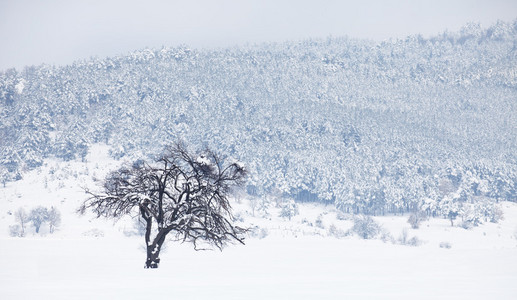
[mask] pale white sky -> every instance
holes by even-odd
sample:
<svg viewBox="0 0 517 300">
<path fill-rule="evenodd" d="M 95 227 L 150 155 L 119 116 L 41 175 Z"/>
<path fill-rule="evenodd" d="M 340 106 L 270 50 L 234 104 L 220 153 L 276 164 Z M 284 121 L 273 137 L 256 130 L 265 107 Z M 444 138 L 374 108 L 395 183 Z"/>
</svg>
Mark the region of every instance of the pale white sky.
<svg viewBox="0 0 517 300">
<path fill-rule="evenodd" d="M 27 65 L 38 65 L 42 63 L 64 65 L 79 59 L 86 59 L 93 56 L 102 57 L 117 55 L 148 47 L 153 47 L 186 45 L 196 48 L 232 46 L 247 43 L 274 42 L 333 36 L 344 36 L 382 40 L 392 37 L 396 38 L 418 33 L 428 36 L 440 33 L 446 30 L 455 31 L 468 22 L 479 22 L 484 26 L 494 25 L 497 20 L 512 21 L 517 19 L 517 0 L 359 0 L 355 1 L 319 0 L 220 0 L 142 0 L 92 0 L 88 1 L 70 0 L 0 0 L 0 71 L 15 67 L 20 70 Z"/>
</svg>

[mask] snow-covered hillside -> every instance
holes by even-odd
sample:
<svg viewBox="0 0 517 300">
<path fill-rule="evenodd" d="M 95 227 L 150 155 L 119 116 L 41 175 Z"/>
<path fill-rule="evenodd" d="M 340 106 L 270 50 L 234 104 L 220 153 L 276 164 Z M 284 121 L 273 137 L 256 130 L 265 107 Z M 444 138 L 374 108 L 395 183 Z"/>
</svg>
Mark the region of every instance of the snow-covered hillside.
<svg viewBox="0 0 517 300">
<path fill-rule="evenodd" d="M 145 256 L 143 237 L 139 236 L 131 218 L 124 218 L 115 224 L 112 220 L 95 219 L 92 215 L 80 216 L 75 212 L 86 196 L 81 187 L 94 188 L 107 172 L 122 163 L 109 158 L 107 145 L 95 145 L 83 161 L 48 161 L 25 176 L 23 180 L 9 183 L 0 190 L 0 292 L 2 299 L 135 299 L 154 297 L 181 299 L 331 299 L 342 298 L 365 299 L 513 299 L 517 293 L 517 209 L 517 204 L 510 202 L 500 203 L 505 217 L 497 223 L 488 222 L 470 229 L 454 226 L 447 219 L 433 218 L 422 222 L 419 229 L 411 229 L 407 215 L 392 215 L 372 217 L 381 230 L 371 239 L 363 239 L 353 230 L 355 217 L 337 210 L 335 206 L 314 203 L 296 204 L 298 213 L 282 217 L 283 199 L 236 196 L 232 203 L 237 222 L 253 229 L 244 246 L 232 245 L 221 251 L 194 251 L 191 245 L 167 242 L 159 270 L 143 270 Z M 62 215 L 62 222 L 53 234 L 44 225 L 38 234 L 29 224 L 25 237 L 9 237 L 9 226 L 16 223 L 14 212 L 22 206 L 28 211 L 39 205 L 58 208 Z"/>
<path fill-rule="evenodd" d="M 181 139 L 197 150 L 206 147 L 245 163 L 248 170 L 247 193 L 257 196 L 282 194 L 300 201 L 314 200 L 324 203 L 333 203 L 345 211 L 372 215 L 426 209 L 428 214 L 445 215 L 469 210 L 466 203 L 479 205 L 472 210 L 485 213 L 498 201 L 517 201 L 517 161 L 515 156 L 517 119 L 517 23 L 500 22 L 489 27 L 468 26 L 457 32 L 446 32 L 426 39 L 419 35 L 379 43 L 342 37 L 214 50 L 198 50 L 184 47 L 140 50 L 129 55 L 80 61 L 66 67 L 38 66 L 0 72 L 0 184 L 27 176 L 25 172 L 46 162 L 45 158 L 80 159 L 87 155 L 90 145 L 102 142 L 110 145 L 110 155 L 115 158 L 146 158 L 162 151 L 163 147 Z"/>
</svg>

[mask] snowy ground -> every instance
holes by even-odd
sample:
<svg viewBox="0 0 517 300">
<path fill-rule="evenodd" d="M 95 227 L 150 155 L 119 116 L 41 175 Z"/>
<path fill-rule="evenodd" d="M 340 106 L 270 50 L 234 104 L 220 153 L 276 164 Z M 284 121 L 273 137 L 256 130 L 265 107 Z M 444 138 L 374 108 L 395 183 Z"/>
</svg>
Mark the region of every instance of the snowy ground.
<svg viewBox="0 0 517 300">
<path fill-rule="evenodd" d="M 517 204 L 503 202 L 504 218 L 499 224 L 487 223 L 469 230 L 450 226 L 449 220 L 435 219 L 424 222 L 418 230 L 410 229 L 406 216 L 376 217 L 376 221 L 384 227 L 385 240 L 364 240 L 352 235 L 340 236 L 330 232 L 332 228 L 343 234 L 352 226 L 352 220 L 339 214 L 332 207 L 310 204 L 300 206 L 300 214 L 289 221 L 278 216 L 278 209 L 272 206 L 265 217 L 262 212 L 253 212 L 248 201 L 243 198 L 234 204 L 235 212 L 246 224 L 260 228 L 244 245 L 231 246 L 222 251 L 194 251 L 191 246 L 169 243 L 161 257 L 163 262 L 157 270 L 143 270 L 144 259 L 143 238 L 126 234 L 132 230 L 130 219 L 116 222 L 94 219 L 90 216 L 79 217 L 74 211 L 85 196 L 80 186 L 92 186 L 92 177 L 102 178 L 107 171 L 118 164 L 106 158 L 105 147 L 96 147 L 86 162 L 48 162 L 45 166 L 26 175 L 24 179 L 0 189 L 0 299 L 138 299 L 158 297 L 169 299 L 465 299 L 517 299 Z M 62 225 L 51 235 L 45 227 L 39 235 L 30 230 L 24 238 L 9 237 L 8 226 L 15 224 L 13 212 L 20 207 L 29 210 L 37 205 L 58 207 L 62 214 Z M 409 237 L 416 236 L 421 243 L 417 248 L 396 243 L 405 228 Z M 450 248 L 439 247 L 448 244 Z"/>
<path fill-rule="evenodd" d="M 252 240 L 246 246 L 229 248 L 222 252 L 194 252 L 189 247 L 171 246 L 162 257 L 163 263 L 158 270 L 143 270 L 144 253 L 139 250 L 140 241 L 133 239 L 26 239 L 2 240 L 0 247 L 0 286 L 3 299 L 140 299 L 152 297 L 179 299 L 337 299 L 345 297 L 359 299 L 513 299 L 517 296 L 516 275 L 517 266 L 516 249 L 482 249 L 462 250 L 421 247 L 416 248 L 384 244 L 378 241 L 341 240 L 318 238 Z"/>
</svg>

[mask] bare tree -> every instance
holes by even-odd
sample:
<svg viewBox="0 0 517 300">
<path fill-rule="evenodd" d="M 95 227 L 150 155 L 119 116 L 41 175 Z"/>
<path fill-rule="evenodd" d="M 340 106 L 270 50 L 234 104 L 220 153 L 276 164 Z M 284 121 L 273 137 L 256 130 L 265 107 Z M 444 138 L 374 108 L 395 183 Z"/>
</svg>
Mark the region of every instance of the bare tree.
<svg viewBox="0 0 517 300">
<path fill-rule="evenodd" d="M 59 226 L 61 223 L 61 215 L 59 211 L 54 207 L 52 206 L 49 212 L 48 213 L 48 218 L 49 232 L 52 233 L 54 232 L 55 228 L 59 227 Z"/>
<path fill-rule="evenodd" d="M 15 219 L 20 225 L 20 229 L 19 236 L 21 237 L 25 236 L 25 230 L 26 224 L 30 221 L 29 216 L 27 213 L 23 208 L 19 208 L 15 213 Z"/>
<path fill-rule="evenodd" d="M 246 173 L 243 167 L 237 163 L 225 163 L 214 152 L 207 150 L 200 155 L 193 155 L 180 143 L 166 149 L 165 153 L 152 164 L 139 161 L 128 167 L 123 167 L 109 175 L 106 179 L 103 186 L 104 191 L 99 194 L 86 191 L 92 196 L 84 202 L 78 212 L 84 213 L 88 209 L 92 209 L 99 217 L 116 218 L 137 212 L 146 224 L 145 238 L 147 253 L 145 268 L 157 268 L 160 262 L 159 253 L 168 234 L 172 233 L 176 240 L 193 243 L 195 249 L 199 250 L 200 243 L 214 245 L 220 249 L 231 240 L 243 243 L 242 235 L 246 230 L 234 225 L 228 196 L 232 186 L 242 184 Z"/>
<path fill-rule="evenodd" d="M 48 221 L 48 209 L 42 206 L 38 206 L 30 211 L 29 218 L 32 222 L 35 228 L 37 234 L 38 233 L 39 233 L 40 228 L 43 223 Z"/>
</svg>

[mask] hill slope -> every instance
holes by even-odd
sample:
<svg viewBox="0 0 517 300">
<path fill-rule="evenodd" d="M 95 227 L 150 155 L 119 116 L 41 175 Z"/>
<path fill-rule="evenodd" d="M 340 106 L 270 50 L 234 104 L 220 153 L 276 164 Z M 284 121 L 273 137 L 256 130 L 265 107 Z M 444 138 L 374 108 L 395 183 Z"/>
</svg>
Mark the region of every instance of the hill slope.
<svg viewBox="0 0 517 300">
<path fill-rule="evenodd" d="M 517 159 L 514 151 L 517 147 L 517 23 L 497 23 L 486 30 L 470 24 L 459 33 L 445 33 L 429 39 L 416 36 L 380 43 L 342 38 L 274 44 L 212 51 L 182 48 L 137 51 L 128 56 L 89 60 L 58 68 L 49 66 L 27 67 L 22 71 L 8 70 L 0 74 L 0 176 L 6 181 L 21 178 L 25 171 L 41 165 L 47 156 L 68 160 L 85 157 L 91 144 L 101 142 L 110 144 L 112 157 L 140 158 L 160 152 L 163 146 L 180 139 L 198 148 L 207 146 L 245 163 L 250 171 L 247 192 L 252 195 L 274 194 L 303 201 L 313 200 L 334 203 L 344 211 L 371 214 L 395 213 L 421 209 L 432 215 L 446 215 L 476 202 L 487 208 L 499 200 L 517 201 Z"/>
</svg>

